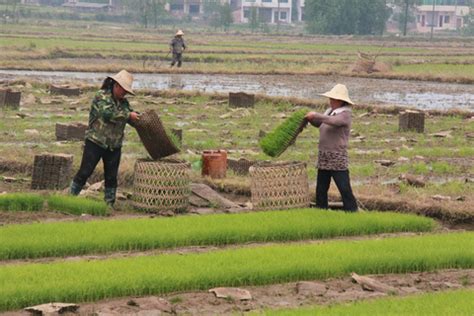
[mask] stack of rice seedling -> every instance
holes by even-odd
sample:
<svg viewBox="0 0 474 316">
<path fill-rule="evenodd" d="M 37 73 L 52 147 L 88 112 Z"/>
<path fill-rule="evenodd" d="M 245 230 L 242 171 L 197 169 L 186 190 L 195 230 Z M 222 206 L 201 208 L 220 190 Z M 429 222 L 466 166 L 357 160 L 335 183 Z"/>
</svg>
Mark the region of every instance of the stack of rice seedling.
<svg viewBox="0 0 474 316">
<path fill-rule="evenodd" d="M 307 110 L 299 110 L 293 114 L 275 129 L 260 140 L 260 146 L 264 153 L 272 157 L 277 157 L 281 155 L 294 141 L 299 134 L 303 129 L 307 123 L 304 118 L 307 113 Z"/>
</svg>

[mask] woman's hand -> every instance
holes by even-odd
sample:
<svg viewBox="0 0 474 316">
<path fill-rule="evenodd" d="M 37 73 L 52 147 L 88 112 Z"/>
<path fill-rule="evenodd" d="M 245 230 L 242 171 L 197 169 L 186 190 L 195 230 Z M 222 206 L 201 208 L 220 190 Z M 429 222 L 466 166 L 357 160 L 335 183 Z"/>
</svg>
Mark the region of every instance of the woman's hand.
<svg viewBox="0 0 474 316">
<path fill-rule="evenodd" d="M 132 123 L 136 122 L 140 120 L 140 114 L 136 112 L 130 112 L 129 118 Z"/>
<path fill-rule="evenodd" d="M 314 120 L 316 118 L 317 114 L 316 112 L 309 112 L 305 115 L 305 119 L 310 122 Z"/>
</svg>

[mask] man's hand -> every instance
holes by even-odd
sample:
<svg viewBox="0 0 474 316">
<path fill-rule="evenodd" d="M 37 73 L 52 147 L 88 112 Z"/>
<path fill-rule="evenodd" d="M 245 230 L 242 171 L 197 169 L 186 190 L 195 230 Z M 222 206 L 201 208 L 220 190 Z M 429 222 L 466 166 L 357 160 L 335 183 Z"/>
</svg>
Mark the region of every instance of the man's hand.
<svg viewBox="0 0 474 316">
<path fill-rule="evenodd" d="M 140 120 L 140 114 L 136 112 L 130 112 L 129 118 L 132 123 L 136 122 Z"/>
</svg>

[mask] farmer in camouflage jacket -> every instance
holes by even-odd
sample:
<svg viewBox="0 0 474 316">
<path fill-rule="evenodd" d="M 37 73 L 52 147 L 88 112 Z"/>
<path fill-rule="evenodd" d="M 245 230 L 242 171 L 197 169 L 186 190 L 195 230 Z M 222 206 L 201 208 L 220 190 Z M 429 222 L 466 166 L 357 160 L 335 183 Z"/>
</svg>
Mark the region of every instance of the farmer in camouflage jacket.
<svg viewBox="0 0 474 316">
<path fill-rule="evenodd" d="M 178 30 L 175 36 L 172 40 L 170 44 L 170 49 L 172 53 L 172 58 L 171 67 L 173 67 L 177 61 L 177 68 L 181 67 L 182 61 L 182 54 L 186 47 L 183 37 L 182 37 L 184 34 L 182 30 Z"/>
<path fill-rule="evenodd" d="M 85 145 L 80 168 L 73 180 L 70 189 L 71 195 L 78 195 L 94 170 L 100 159 L 102 159 L 104 166 L 105 188 L 105 194 L 104 199 L 109 206 L 113 206 L 115 200 L 117 185 L 117 177 L 121 154 L 122 143 L 124 136 L 124 129 L 127 123 L 133 124 L 139 119 L 139 115 L 133 111 L 125 97 L 127 93 L 134 95 L 132 88 L 133 76 L 125 70 L 123 70 L 114 76 L 108 77 L 105 79 L 101 88 L 96 94 L 93 100 L 89 116 L 89 124 L 86 134 Z"/>
</svg>

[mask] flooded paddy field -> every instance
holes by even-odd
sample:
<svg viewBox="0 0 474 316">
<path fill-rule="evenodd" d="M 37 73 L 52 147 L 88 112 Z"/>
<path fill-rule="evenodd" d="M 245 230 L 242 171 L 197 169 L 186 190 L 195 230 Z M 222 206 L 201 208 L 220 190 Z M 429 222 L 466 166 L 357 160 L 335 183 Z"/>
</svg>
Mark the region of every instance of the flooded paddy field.
<svg viewBox="0 0 474 316">
<path fill-rule="evenodd" d="M 175 90 L 196 91 L 211 93 L 243 92 L 282 97 L 294 97 L 308 99 L 318 99 L 320 94 L 330 89 L 334 82 L 342 83 L 351 88 L 351 94 L 356 103 L 362 104 L 391 105 L 396 105 L 426 110 L 451 110 L 456 109 L 474 111 L 474 90 L 473 85 L 431 82 L 348 77 L 333 75 L 328 76 L 314 75 L 245 75 L 219 74 L 215 75 L 197 74 L 153 74 L 135 73 L 134 87 L 140 89 L 163 90 L 171 89 Z M 98 84 L 108 74 L 102 73 L 12 70 L 0 70 L 0 74 L 5 78 L 28 78 L 37 79 L 47 82 L 71 81 L 78 80 Z"/>
</svg>

